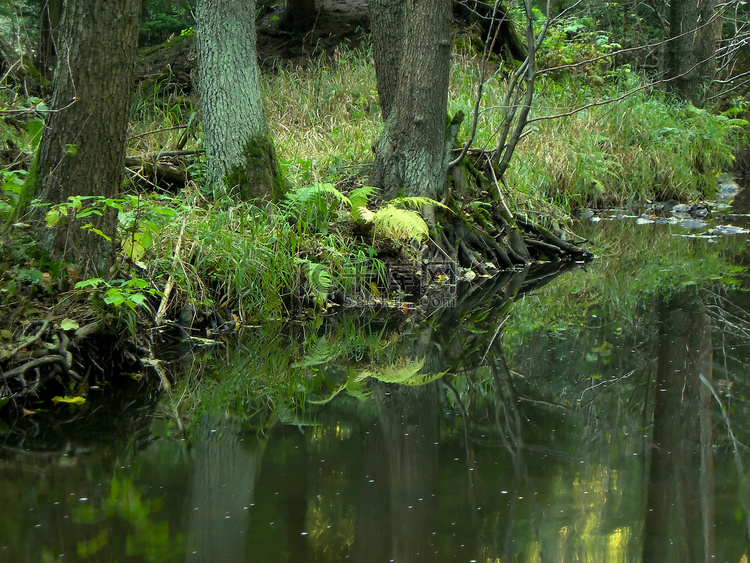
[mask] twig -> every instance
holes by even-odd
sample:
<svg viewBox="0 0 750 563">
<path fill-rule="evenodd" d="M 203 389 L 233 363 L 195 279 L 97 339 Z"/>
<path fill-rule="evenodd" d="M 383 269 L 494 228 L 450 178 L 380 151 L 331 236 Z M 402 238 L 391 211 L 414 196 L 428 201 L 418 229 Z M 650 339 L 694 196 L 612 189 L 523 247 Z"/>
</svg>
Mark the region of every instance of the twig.
<svg viewBox="0 0 750 563">
<path fill-rule="evenodd" d="M 156 313 L 155 320 L 155 325 L 158 326 L 162 324 L 166 311 L 168 305 L 168 301 L 175 284 L 174 276 L 170 275 L 165 285 L 162 299 Z M 184 217 L 182 223 L 180 232 L 173 256 L 172 265 L 175 266 L 180 259 L 179 256 L 180 254 L 187 217 Z"/>
<path fill-rule="evenodd" d="M 185 129 L 190 126 L 188 125 L 182 125 L 165 128 L 154 130 L 132 136 L 127 139 L 128 141 L 155 134 L 162 132 L 172 131 L 175 130 Z"/>
</svg>

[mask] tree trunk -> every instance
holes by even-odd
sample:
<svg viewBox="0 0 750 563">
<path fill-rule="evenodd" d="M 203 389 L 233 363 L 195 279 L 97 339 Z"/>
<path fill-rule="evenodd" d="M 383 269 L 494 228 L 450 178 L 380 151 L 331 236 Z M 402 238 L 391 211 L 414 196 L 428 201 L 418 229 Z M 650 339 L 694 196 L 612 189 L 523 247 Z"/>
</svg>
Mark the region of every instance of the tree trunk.
<svg viewBox="0 0 750 563">
<path fill-rule="evenodd" d="M 209 182 L 244 200 L 282 196 L 282 180 L 278 168 L 274 147 L 263 107 L 259 68 L 257 62 L 254 0 L 198 0 L 196 7 L 197 32 L 196 41 L 198 60 L 198 88 L 200 97 Z"/>
<path fill-rule="evenodd" d="M 385 119 L 385 128 L 377 146 L 374 166 L 370 179 L 371 184 L 382 188 L 384 197 L 389 200 L 400 195 L 438 197 L 443 188 L 447 163 L 445 157 L 447 102 L 451 51 L 451 0 L 408 0 L 403 3 L 403 17 L 398 13 L 399 7 L 390 0 L 373 1 L 370 7 L 376 65 L 378 88 Z M 400 25 L 401 32 L 396 28 L 388 27 Z"/>
<path fill-rule="evenodd" d="M 715 48 L 721 32 L 721 18 L 717 17 L 715 12 L 716 0 L 672 0 L 670 8 L 670 41 L 667 48 L 666 77 L 669 81 L 669 89 L 680 98 L 691 101 L 695 106 L 701 106 L 715 73 Z"/>
<path fill-rule="evenodd" d="M 37 68 L 41 77 L 44 81 L 49 80 L 51 63 L 56 53 L 55 45 L 57 40 L 58 28 L 61 19 L 63 0 L 42 0 L 42 10 L 40 16 L 40 30 L 39 45 L 37 59 Z"/>
<path fill-rule="evenodd" d="M 250 523 L 250 515 L 247 508 L 253 504 L 256 480 L 261 466 L 262 451 L 259 445 L 250 440 L 244 443 L 240 441 L 240 431 L 234 424 L 210 415 L 201 420 L 197 438 L 193 445 L 194 470 L 191 481 L 190 502 L 187 513 L 189 521 L 191 552 L 190 561 L 199 562 L 233 561 L 237 562 L 246 561 L 246 544 L 244 537 Z"/>
<path fill-rule="evenodd" d="M 399 72 L 403 49 L 404 17 L 405 3 L 401 0 L 370 0 L 371 26 L 373 57 L 376 71 L 379 102 L 383 121 L 387 121 L 398 88 Z"/>
<path fill-rule="evenodd" d="M 37 157 L 27 180 L 40 202 L 54 204 L 67 202 L 69 195 L 116 197 L 122 181 L 125 144 L 134 65 L 137 47 L 140 7 L 140 0 L 122 0 L 118 2 L 102 2 L 95 0 L 66 0 L 60 28 L 60 39 L 58 45 L 58 63 L 54 75 L 54 96 Z M 113 263 L 116 213 L 111 208 L 99 216 L 93 215 L 81 220 L 69 219 L 59 222 L 52 231 L 42 226 L 39 230 L 42 246 L 49 251 L 54 260 L 77 262 L 83 274 L 104 273 Z M 89 229 L 99 230 L 106 238 Z"/>
<path fill-rule="evenodd" d="M 489 39 L 494 53 L 501 56 L 507 60 L 514 60 L 521 61 L 526 58 L 527 50 L 522 38 L 518 36 L 508 14 L 506 3 L 501 1 L 493 2 L 487 2 L 480 0 L 453 0 L 453 11 L 456 18 L 460 18 L 467 22 L 479 26 L 482 41 Z"/>
<path fill-rule="evenodd" d="M 709 430 L 704 425 L 702 407 L 711 407 L 702 396 L 702 378 L 710 381 L 713 362 L 710 318 L 699 292 L 694 289 L 686 289 L 660 304 L 659 349 L 656 379 L 656 397 L 653 416 L 653 441 L 648 479 L 647 513 L 645 517 L 643 551 L 643 561 L 711 561 L 714 547 L 713 532 L 716 524 L 713 520 L 713 490 L 704 490 L 712 463 L 710 444 L 702 444 L 702 433 Z M 710 425 L 710 409 L 707 413 Z M 683 538 L 675 543 L 674 538 Z"/>
<path fill-rule="evenodd" d="M 315 4 L 315 0 L 286 0 L 286 11 L 284 27 L 297 32 L 303 32 L 312 29 L 316 19 L 317 11 Z"/>
</svg>

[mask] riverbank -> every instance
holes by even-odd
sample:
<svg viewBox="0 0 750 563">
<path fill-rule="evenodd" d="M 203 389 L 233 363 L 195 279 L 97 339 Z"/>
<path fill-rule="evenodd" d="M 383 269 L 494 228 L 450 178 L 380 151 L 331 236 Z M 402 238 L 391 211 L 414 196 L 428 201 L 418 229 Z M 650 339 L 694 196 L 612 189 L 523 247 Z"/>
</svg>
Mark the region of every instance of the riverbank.
<svg viewBox="0 0 750 563">
<path fill-rule="evenodd" d="M 373 67 L 368 47 L 351 49 L 340 45 L 332 56 L 319 56 L 303 63 L 275 61 L 264 76 L 267 110 L 282 167 L 291 187 L 286 200 L 272 204 L 216 198 L 204 181 L 199 122 L 188 71 L 172 79 L 154 66 L 149 89 L 142 84 L 131 111 L 128 182 L 115 204 L 119 212 L 119 267 L 104 278 L 81 279 L 73 265 L 53 263 L 39 253 L 23 217 L 6 227 L 0 245 L 0 363 L 9 381 L 2 403 L 24 407 L 21 397 L 32 397 L 49 384 L 62 402 L 82 399 L 91 380 L 121 374 L 161 378 L 150 347 L 162 339 L 211 339 L 271 319 L 314 318 L 343 306 L 385 307 L 406 312 L 418 307 L 425 288 L 433 288 L 442 302 L 458 281 L 487 274 L 487 267 L 459 270 L 451 261 L 423 263 L 422 253 L 428 227 L 420 215 L 404 202 L 385 202 L 366 184 L 373 146 L 381 127 Z M 515 213 L 568 245 L 587 245 L 570 231 L 571 217 L 585 206 L 634 205 L 661 200 L 697 203 L 713 195 L 717 173 L 730 167 L 747 123 L 722 113 L 673 102 L 630 69 L 599 65 L 587 70 L 541 77 L 533 117 L 541 119 L 519 146 L 500 196 Z M 0 126 L 12 150 L 5 171 L 0 212 L 8 213 L 17 201 L 17 190 L 36 146 L 46 105 L 41 99 L 19 96 L 13 100 L 17 118 Z M 449 112 L 472 113 L 480 60 L 464 37 L 453 63 Z M 488 78 L 474 146 L 491 147 L 503 105 L 504 75 L 500 70 Z M 485 203 L 466 192 L 457 204 L 461 212 L 481 220 Z M 191 50 L 188 34 L 163 49 Z M 469 136 L 467 119 L 456 143 Z M 542 119 L 560 113 L 572 114 L 564 119 Z M 591 98 L 613 104 L 589 105 Z M 92 213 L 103 202 L 91 201 Z"/>
</svg>

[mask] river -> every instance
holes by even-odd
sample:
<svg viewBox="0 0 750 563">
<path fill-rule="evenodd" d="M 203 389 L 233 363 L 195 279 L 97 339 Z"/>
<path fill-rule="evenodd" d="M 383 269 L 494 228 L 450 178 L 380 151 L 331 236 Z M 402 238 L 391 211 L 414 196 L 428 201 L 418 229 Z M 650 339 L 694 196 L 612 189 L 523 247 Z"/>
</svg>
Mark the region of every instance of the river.
<svg viewBox="0 0 750 563">
<path fill-rule="evenodd" d="M 52 413 L 39 411 L 12 423 L 0 423 L 0 561 L 203 561 L 316 562 L 747 561 L 750 553 L 750 306 L 745 269 L 749 261 L 743 214 L 724 209 L 720 228 L 612 214 L 581 226 L 599 256 L 585 267 L 541 268 L 461 283 L 457 292 L 444 292 L 429 315 L 407 308 L 388 315 L 347 311 L 314 323 L 250 327 L 219 345 L 175 350 L 165 367 L 173 380 L 170 391 L 160 390 L 156 375 L 129 380 L 114 392 L 93 388 L 85 405 L 66 405 Z"/>
</svg>

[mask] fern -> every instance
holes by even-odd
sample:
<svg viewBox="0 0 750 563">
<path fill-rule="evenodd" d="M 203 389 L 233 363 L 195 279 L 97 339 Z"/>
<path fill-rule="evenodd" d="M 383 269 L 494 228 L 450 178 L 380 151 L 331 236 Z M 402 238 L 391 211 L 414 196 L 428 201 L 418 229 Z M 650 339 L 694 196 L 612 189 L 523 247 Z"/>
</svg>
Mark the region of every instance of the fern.
<svg viewBox="0 0 750 563">
<path fill-rule="evenodd" d="M 451 208 L 442 203 L 428 197 L 418 196 L 410 196 L 408 197 L 403 197 L 394 199 L 388 202 L 390 204 L 419 210 L 424 206 L 435 206 L 452 212 Z"/>
<path fill-rule="evenodd" d="M 320 366 L 328 363 L 337 357 L 340 353 L 335 350 L 327 341 L 326 337 L 322 337 L 317 340 L 312 348 L 308 351 L 306 356 L 301 360 L 291 365 L 295 368 Z"/>
<path fill-rule="evenodd" d="M 288 193 L 286 197 L 291 204 L 295 206 L 302 206 L 308 203 L 315 202 L 315 200 L 324 200 L 326 196 L 333 196 L 337 201 L 351 205 L 349 199 L 344 195 L 331 183 L 318 183 L 298 188 Z"/>
<path fill-rule="evenodd" d="M 414 239 L 421 240 L 429 235 L 429 227 L 418 213 L 412 211 L 399 208 L 391 204 L 388 204 L 374 214 L 373 219 L 376 231 L 382 236 L 408 242 Z"/>
<path fill-rule="evenodd" d="M 372 195 L 377 193 L 380 189 L 370 186 L 364 186 L 353 190 L 352 191 L 349 196 L 350 208 L 353 221 L 358 222 L 372 222 L 372 212 L 366 207 Z"/>
<path fill-rule="evenodd" d="M 333 283 L 333 277 L 328 267 L 318 263 L 313 262 L 307 259 L 297 258 L 296 262 L 304 266 L 306 279 L 321 299 L 327 297 L 328 291 Z"/>
<path fill-rule="evenodd" d="M 307 401 L 312 404 L 323 405 L 334 399 L 340 392 L 345 390 L 347 394 L 356 399 L 362 401 L 367 400 L 369 396 L 366 381 L 359 378 L 351 366 L 348 370 L 348 376 L 346 381 L 338 386 L 325 398 L 316 400 L 310 399 Z"/>
<path fill-rule="evenodd" d="M 434 374 L 419 374 L 425 362 L 425 358 L 418 360 L 410 360 L 403 358 L 400 360 L 382 368 L 377 368 L 369 370 L 363 370 L 357 378 L 358 381 L 363 381 L 368 378 L 373 378 L 383 382 L 402 385 L 417 386 L 424 385 L 441 377 L 447 372 L 442 372 Z"/>
</svg>

